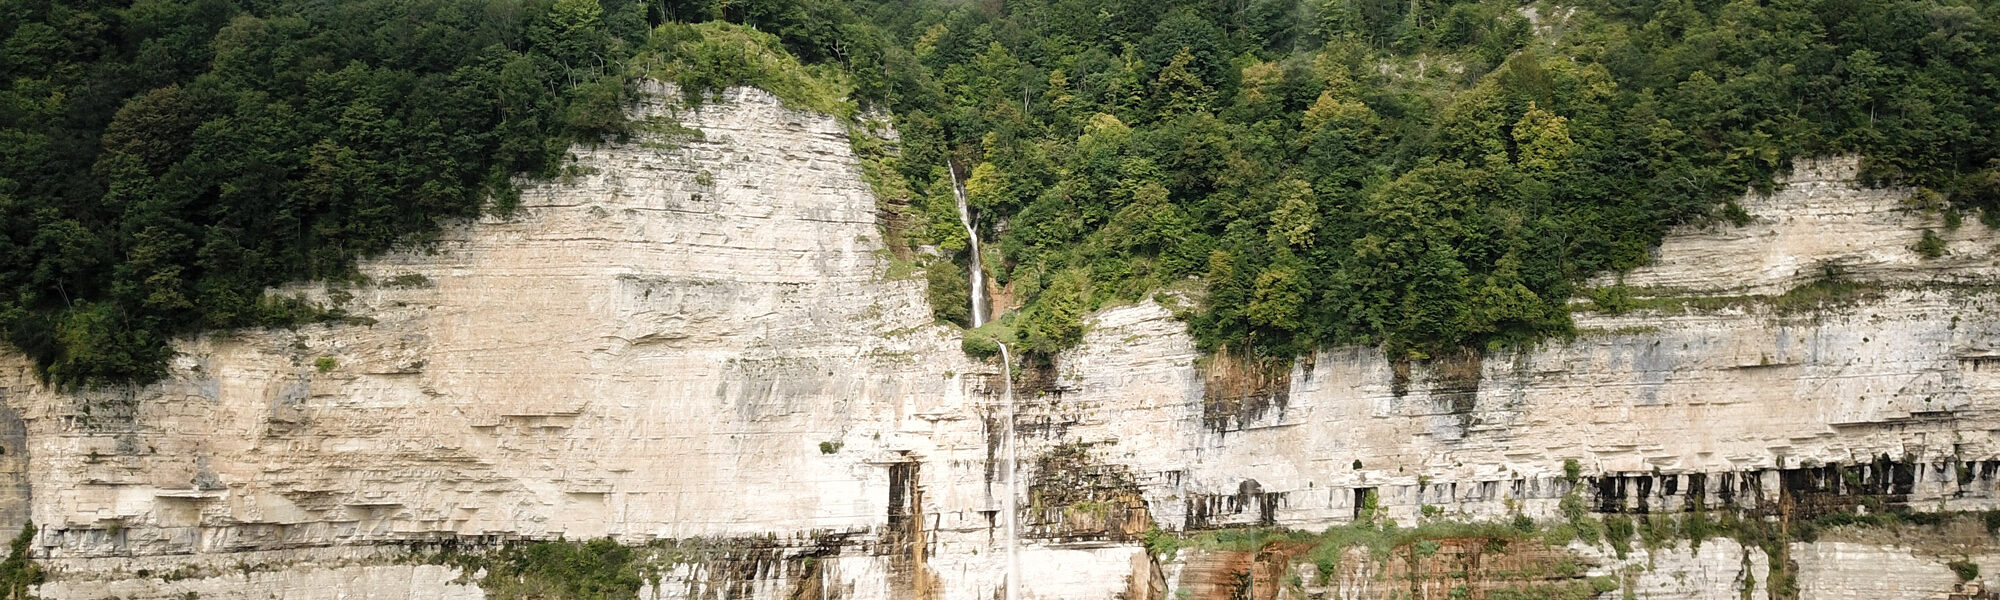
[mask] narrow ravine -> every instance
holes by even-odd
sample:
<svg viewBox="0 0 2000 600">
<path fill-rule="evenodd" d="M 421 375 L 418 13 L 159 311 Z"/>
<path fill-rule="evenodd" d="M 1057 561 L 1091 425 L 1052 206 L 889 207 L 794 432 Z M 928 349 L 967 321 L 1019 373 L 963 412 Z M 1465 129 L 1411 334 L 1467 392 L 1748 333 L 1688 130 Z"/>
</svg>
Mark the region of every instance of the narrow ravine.
<svg viewBox="0 0 2000 600">
<path fill-rule="evenodd" d="M 1011 380 L 1011 351 L 1004 342 L 997 342 L 1001 354 L 1003 370 L 1003 400 L 1006 410 L 1004 436 L 1005 455 L 1003 472 L 1006 483 L 1006 493 L 1003 505 L 1004 514 L 1003 531 L 1007 554 L 1005 600 L 1017 600 L 1019 587 L 1018 526 L 1017 505 L 1018 488 L 1016 474 L 1017 457 L 1015 423 L 1016 418 L 1014 395 Z M 963 180 L 959 175 L 955 163 L 947 166 L 951 174 L 958 213 L 969 239 L 969 281 L 971 288 L 969 296 L 971 325 L 975 330 L 986 323 L 986 308 L 982 261 L 978 234 L 974 225 Z"/>
</svg>

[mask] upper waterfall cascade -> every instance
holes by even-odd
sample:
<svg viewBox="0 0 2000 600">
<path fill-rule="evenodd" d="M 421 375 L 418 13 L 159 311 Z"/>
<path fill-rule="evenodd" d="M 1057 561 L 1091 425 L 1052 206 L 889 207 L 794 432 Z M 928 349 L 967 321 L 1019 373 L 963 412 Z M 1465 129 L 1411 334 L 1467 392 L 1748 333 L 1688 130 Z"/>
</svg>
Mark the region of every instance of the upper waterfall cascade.
<svg viewBox="0 0 2000 600">
<path fill-rule="evenodd" d="M 973 221 L 963 180 L 959 177 L 956 165 L 952 165 L 949 170 L 952 178 L 957 210 L 961 223 L 967 233 L 969 247 L 970 321 L 972 328 L 978 328 L 986 322 L 986 308 L 981 251 L 979 240 Z"/>
<path fill-rule="evenodd" d="M 1005 450 L 1004 472 L 1007 483 L 1007 493 L 1003 502 L 1004 520 L 1004 532 L 1008 557 L 1006 575 L 1005 600 L 1017 600 L 1020 586 L 1018 578 L 1019 564 L 1018 546 L 1017 485 L 1016 468 L 1018 464 L 1015 440 L 1015 409 L 1011 375 L 1011 351 L 1004 342 L 999 342 L 1003 371 L 1003 401 L 1006 405 Z M 973 329 L 982 326 L 986 320 L 986 305 L 979 237 L 974 226 L 963 180 L 959 177 L 956 165 L 952 165 L 950 169 L 959 217 L 968 235 L 970 299 L 970 318 Z"/>
</svg>

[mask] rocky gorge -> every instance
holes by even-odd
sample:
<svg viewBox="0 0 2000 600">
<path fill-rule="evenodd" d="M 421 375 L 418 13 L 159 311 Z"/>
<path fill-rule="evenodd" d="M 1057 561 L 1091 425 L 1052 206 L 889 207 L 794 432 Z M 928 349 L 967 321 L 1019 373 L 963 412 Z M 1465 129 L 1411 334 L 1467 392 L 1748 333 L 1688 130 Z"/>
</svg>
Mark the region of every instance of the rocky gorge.
<svg viewBox="0 0 2000 600">
<path fill-rule="evenodd" d="M 437 559 L 530 541 L 611 539 L 640 553 L 646 598 L 997 598 L 1006 581 L 1008 545 L 1017 544 L 1022 598 L 1507 598 L 1579 593 L 1655 598 L 1981 598 L 2000 565 L 1995 535 L 1971 521 L 1945 520 L 1927 530 L 1832 526 L 1813 537 L 1648 535 L 1647 524 L 1715 511 L 1773 528 L 1824 515 L 1988 512 L 2000 487 L 2000 299 L 1989 286 L 2000 266 L 1980 224 L 1945 229 L 1903 189 L 1859 186 L 1854 159 L 1803 160 L 1772 192 L 1742 198 L 1749 222 L 1695 226 L 1671 236 L 1646 267 L 1597 281 L 1599 296 L 1575 301 L 1577 335 L 1531 346 L 1393 362 L 1373 348 L 1329 348 L 1284 364 L 1251 364 L 1199 352 L 1167 296 L 1095 312 L 1082 345 L 1019 375 L 1011 425 L 1000 364 L 966 356 L 956 328 L 935 323 L 920 279 L 885 248 L 882 219 L 840 119 L 786 108 L 772 95 L 739 87 L 714 104 L 684 107 L 663 89 L 640 112 L 687 128 L 576 151 L 569 176 L 530 188 L 519 214 L 462 224 L 431 244 L 367 262 L 368 285 L 303 285 L 281 291 L 342 309 L 346 323 L 213 334 L 180 342 L 169 379 L 152 385 L 61 393 L 39 384 L 25 357 L 0 358 L 0 527 L 38 526 L 27 552 L 48 574 L 33 593 L 44 598 L 480 598 L 497 596 L 483 566 Z M 1311 558 L 1304 547 L 1199 542 L 1198 533 L 1529 520 L 1531 530 L 1582 518 L 1627 538 L 1472 544 L 1469 534 Z M 1019 540 L 1003 534 L 1008 497 L 1018 498 Z M 1945 245 L 1934 259 L 1912 249 L 1929 235 Z"/>
</svg>

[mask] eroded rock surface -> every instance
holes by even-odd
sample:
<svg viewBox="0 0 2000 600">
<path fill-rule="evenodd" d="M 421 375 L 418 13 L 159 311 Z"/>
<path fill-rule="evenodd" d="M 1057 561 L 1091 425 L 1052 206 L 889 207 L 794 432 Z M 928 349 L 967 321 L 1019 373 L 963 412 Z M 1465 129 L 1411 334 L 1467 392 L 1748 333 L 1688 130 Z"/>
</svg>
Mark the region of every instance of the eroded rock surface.
<svg viewBox="0 0 2000 600">
<path fill-rule="evenodd" d="M 872 199 L 837 119 L 784 109 L 770 95 L 742 89 L 695 110 L 657 102 L 642 109 L 702 132 L 578 150 L 571 180 L 529 188 L 519 215 L 456 226 L 433 245 L 366 263 L 367 287 L 293 290 L 346 308 L 354 324 L 220 334 L 182 342 L 169 379 L 144 388 L 58 393 L 38 385 L 19 356 L 0 364 L 0 526 L 36 521 L 35 556 L 52 570 L 43 598 L 478 598 L 483 592 L 452 568 L 410 562 L 428 549 L 525 539 L 598 538 L 682 548 L 643 597 L 995 598 L 1008 564 L 998 511 L 1008 490 L 997 365 L 967 359 L 954 329 L 933 324 L 920 279 L 892 278 Z M 1984 288 L 1998 268 L 1977 223 L 1943 232 L 1950 254 L 1925 260 L 1909 248 L 1934 218 L 1904 209 L 1909 190 L 1857 188 L 1850 161 L 1808 162 L 1773 195 L 1743 200 L 1754 222 L 1679 233 L 1624 284 L 1653 293 L 1710 296 L 1778 295 L 1837 269 L 1858 291 L 1812 306 L 1744 302 L 1647 306 L 1622 315 L 1579 313 L 1579 337 L 1532 347 L 1398 364 L 1367 348 L 1331 348 L 1270 372 L 1203 358 L 1171 312 L 1152 302 L 1100 311 L 1083 345 L 1021 379 L 1022 598 L 1132 598 L 1172 594 L 1235 564 L 1196 551 L 1157 566 L 1140 546 L 1144 531 L 1266 524 L 1315 530 L 1352 521 L 1372 493 L 1384 519 L 1558 517 L 1561 498 L 1577 493 L 1599 514 L 1631 514 L 1702 507 L 1836 511 L 1864 502 L 1966 510 L 1994 508 L 2000 430 L 2000 297 Z M 1939 555 L 1884 540 L 1796 543 L 1789 553 L 1804 598 L 1944 597 L 1960 584 Z M 1771 565 L 1763 550 L 1715 539 L 1619 559 L 1579 544 L 1592 575 L 1618 575 L 1639 598 L 1732 598 L 1763 591 Z"/>
</svg>

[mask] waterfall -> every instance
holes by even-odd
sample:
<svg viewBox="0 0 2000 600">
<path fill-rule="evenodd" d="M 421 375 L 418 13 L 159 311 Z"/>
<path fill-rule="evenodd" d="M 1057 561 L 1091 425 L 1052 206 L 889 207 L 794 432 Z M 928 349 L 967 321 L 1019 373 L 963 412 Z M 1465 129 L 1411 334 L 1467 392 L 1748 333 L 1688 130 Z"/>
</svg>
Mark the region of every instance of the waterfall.
<svg viewBox="0 0 2000 600">
<path fill-rule="evenodd" d="M 1015 440 L 1016 409 L 1011 379 L 1011 351 L 1004 342 L 997 342 L 1001 354 L 1003 370 L 1003 401 L 1006 406 L 1004 437 L 1006 493 L 1003 505 L 1003 535 L 1006 544 L 1007 556 L 1004 600 L 1019 600 L 1019 583 L 1018 525 L 1017 506 L 1018 484 L 1016 469 L 1018 464 Z M 974 227 L 963 181 L 959 176 L 955 164 L 947 164 L 952 180 L 960 220 L 968 235 L 970 255 L 969 268 L 971 326 L 976 329 L 986 322 L 982 258 L 978 235 Z"/>
<path fill-rule="evenodd" d="M 983 270 L 979 239 L 972 220 L 964 183 L 957 173 L 955 165 L 948 165 L 953 184 L 959 218 L 968 235 L 970 256 L 969 269 L 971 326 L 976 329 L 986 323 L 985 312 Z"/>
<path fill-rule="evenodd" d="M 1006 515 L 1004 522 L 1004 535 L 1006 540 L 1007 560 L 1005 600 L 1018 600 L 1019 574 L 1017 499 L 1018 489 L 1015 421 L 1016 421 L 1014 394 L 1011 381 L 1011 358 L 1009 349 L 1005 343 L 999 344 L 1003 367 L 1003 398 L 1006 405 L 1005 450 L 1007 493 L 1003 508 Z"/>
</svg>

